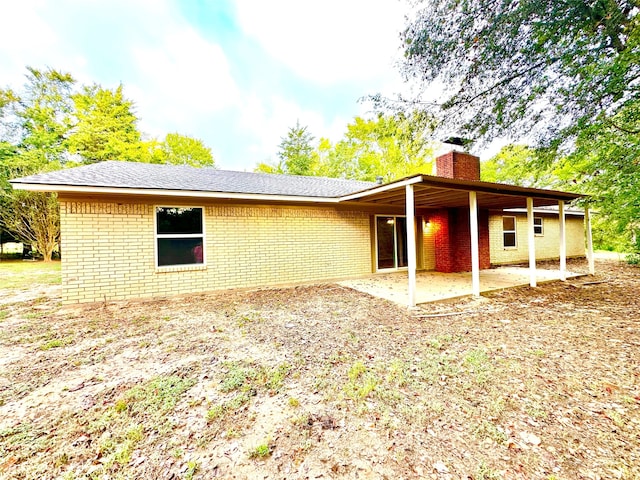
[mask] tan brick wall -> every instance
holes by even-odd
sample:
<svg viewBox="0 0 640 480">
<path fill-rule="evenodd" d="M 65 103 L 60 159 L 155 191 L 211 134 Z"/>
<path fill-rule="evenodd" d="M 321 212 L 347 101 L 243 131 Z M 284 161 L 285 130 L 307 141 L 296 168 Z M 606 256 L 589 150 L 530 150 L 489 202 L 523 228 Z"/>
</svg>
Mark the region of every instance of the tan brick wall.
<svg viewBox="0 0 640 480">
<path fill-rule="evenodd" d="M 224 288 L 271 285 L 356 276 L 371 273 L 370 225 L 368 213 L 321 207 L 304 207 L 213 205 L 199 204 L 205 211 L 205 267 L 177 267 L 173 272 L 155 268 L 154 203 L 92 202 L 61 199 L 63 299 L 64 303 L 87 302 L 206 291 Z M 171 202 L 162 201 L 160 205 L 173 206 Z"/>
<path fill-rule="evenodd" d="M 527 218 L 525 214 L 506 215 L 516 217 L 516 227 L 517 247 L 504 249 L 503 245 L 502 214 L 492 214 L 489 219 L 490 247 L 491 264 L 495 265 L 524 262 L 528 262 L 528 251 Z M 535 217 L 543 217 L 543 235 L 535 237 L 536 258 L 540 260 L 559 258 L 559 217 L 542 214 L 535 214 Z M 566 216 L 566 240 L 568 257 L 585 256 L 585 249 L 584 223 L 581 217 Z"/>
</svg>

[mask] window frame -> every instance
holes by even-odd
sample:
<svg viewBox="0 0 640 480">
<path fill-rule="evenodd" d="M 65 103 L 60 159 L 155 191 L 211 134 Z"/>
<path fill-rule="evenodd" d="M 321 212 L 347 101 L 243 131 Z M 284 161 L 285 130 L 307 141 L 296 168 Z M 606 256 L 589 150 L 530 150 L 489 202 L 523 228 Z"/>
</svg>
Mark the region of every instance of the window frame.
<svg viewBox="0 0 640 480">
<path fill-rule="evenodd" d="M 503 215 L 501 219 L 502 219 L 502 233 L 503 249 L 507 250 L 516 249 L 518 248 L 517 225 L 517 217 L 509 215 Z M 504 218 L 512 218 L 513 220 L 514 230 L 505 230 L 504 225 Z M 505 233 L 509 233 L 514 235 L 514 245 L 506 245 L 505 238 Z"/>
<path fill-rule="evenodd" d="M 539 237 L 544 236 L 544 222 L 543 217 L 535 217 L 534 215 L 534 235 Z M 540 220 L 540 224 L 536 226 L 536 220 Z M 538 226 L 540 230 L 539 234 L 536 230 Z"/>
<path fill-rule="evenodd" d="M 154 206 L 153 212 L 154 226 L 154 259 L 156 271 L 196 270 L 207 268 L 206 241 L 206 222 L 205 207 L 197 205 L 173 205 L 159 204 Z M 170 239 L 172 238 L 177 239 L 202 238 L 202 251 L 203 259 L 202 263 L 178 264 L 159 266 L 158 244 L 158 240 L 163 238 Z M 201 209 L 201 218 L 202 232 L 197 234 L 158 234 L 158 208 L 164 208 L 169 209 L 173 208 L 180 209 Z"/>
<path fill-rule="evenodd" d="M 406 271 L 409 266 L 398 266 L 399 262 L 397 248 L 398 244 L 397 231 L 397 219 L 402 218 L 406 221 L 406 215 L 384 214 L 374 214 L 374 223 L 373 228 L 375 236 L 375 243 L 374 247 L 375 259 L 375 272 L 380 273 L 402 271 Z M 378 218 L 394 218 L 394 267 L 383 268 L 379 268 L 378 235 L 378 231 L 377 224 Z M 406 229 L 405 231 L 405 237 L 406 235 Z"/>
</svg>

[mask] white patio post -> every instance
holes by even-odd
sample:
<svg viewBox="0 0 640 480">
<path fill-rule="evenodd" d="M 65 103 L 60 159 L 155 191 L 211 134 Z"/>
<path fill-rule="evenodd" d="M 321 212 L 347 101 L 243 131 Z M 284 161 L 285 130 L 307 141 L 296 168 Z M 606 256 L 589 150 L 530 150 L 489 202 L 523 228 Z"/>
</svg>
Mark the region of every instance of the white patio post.
<svg viewBox="0 0 640 480">
<path fill-rule="evenodd" d="M 406 225 L 408 264 L 408 306 L 413 308 L 416 304 L 416 269 L 417 265 L 416 254 L 415 216 L 413 184 L 410 184 L 406 186 Z"/>
<path fill-rule="evenodd" d="M 533 198 L 527 197 L 526 201 L 527 205 L 528 238 L 529 265 L 530 281 L 530 287 L 537 287 L 536 272 L 536 264 L 535 241 L 534 219 L 533 204 Z"/>
<path fill-rule="evenodd" d="M 587 254 L 588 258 L 589 272 L 591 275 L 595 274 L 594 254 L 593 249 L 592 233 L 591 218 L 589 208 L 585 206 L 585 221 L 586 225 L 587 247 Z"/>
<path fill-rule="evenodd" d="M 560 279 L 565 282 L 566 278 L 566 233 L 564 201 L 558 201 L 559 213 L 559 220 L 560 262 Z"/>
<path fill-rule="evenodd" d="M 478 216 L 477 195 L 475 191 L 469 191 L 470 224 L 471 246 L 472 279 L 472 294 L 477 297 L 480 296 L 480 278 L 479 255 L 479 244 L 478 221 Z"/>
</svg>

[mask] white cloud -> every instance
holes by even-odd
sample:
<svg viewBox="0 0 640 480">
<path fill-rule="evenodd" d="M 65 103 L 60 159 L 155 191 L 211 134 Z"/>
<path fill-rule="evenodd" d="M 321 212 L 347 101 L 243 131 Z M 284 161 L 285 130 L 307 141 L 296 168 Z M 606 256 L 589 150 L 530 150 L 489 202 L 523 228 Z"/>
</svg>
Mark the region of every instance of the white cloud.
<svg viewBox="0 0 640 480">
<path fill-rule="evenodd" d="M 171 128 L 177 130 L 198 126 L 201 119 L 232 105 L 239 99 L 239 91 L 230 73 L 227 59 L 221 47 L 204 39 L 192 28 L 186 25 L 165 24 L 162 34 L 146 43 L 132 48 L 132 54 L 135 66 L 136 75 L 128 90 L 136 100 L 145 123 L 155 131 Z"/>
<path fill-rule="evenodd" d="M 60 70 L 72 72 L 76 77 L 84 77 L 87 60 L 79 51 L 69 52 L 63 47 L 62 32 L 58 32 L 42 13 L 46 6 L 44 1 L 35 0 L 33 1 L 10 1 L 2 4 L 2 28 L 0 28 L 0 86 L 10 86 L 17 89 L 21 88 L 25 80 L 26 66 L 37 68 L 51 67 Z"/>
<path fill-rule="evenodd" d="M 398 33 L 402 28 L 406 7 L 400 1 L 378 0 L 328 0 L 320 1 L 280 0 L 236 0 L 238 21 L 245 34 L 257 40 L 268 53 L 305 79 L 321 84 L 332 84 L 344 81 L 369 81 L 374 77 L 386 74 L 392 67 L 393 62 L 398 54 L 399 41 Z"/>
<path fill-rule="evenodd" d="M 334 142 L 343 137 L 347 123 L 352 119 L 346 119 L 337 115 L 329 118 L 314 110 L 306 109 L 296 102 L 280 96 L 273 96 L 265 98 L 250 94 L 244 101 L 238 123 L 238 130 L 246 133 L 247 145 L 247 152 L 251 157 L 250 168 L 261 161 L 275 160 L 278 145 L 291 127 L 295 126 L 295 122 L 299 121 L 300 125 L 308 127 L 308 132 L 315 136 L 315 142 L 319 141 L 320 137 L 327 137 Z"/>
</svg>

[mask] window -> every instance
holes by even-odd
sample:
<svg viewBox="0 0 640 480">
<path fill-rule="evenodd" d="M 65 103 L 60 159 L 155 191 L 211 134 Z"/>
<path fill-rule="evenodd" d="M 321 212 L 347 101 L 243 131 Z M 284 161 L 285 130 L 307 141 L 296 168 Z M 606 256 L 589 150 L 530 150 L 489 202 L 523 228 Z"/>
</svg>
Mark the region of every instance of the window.
<svg viewBox="0 0 640 480">
<path fill-rule="evenodd" d="M 537 236 L 543 236 L 543 218 L 539 217 L 534 217 L 534 234 Z"/>
<path fill-rule="evenodd" d="M 156 207 L 156 243 L 157 263 L 158 267 L 186 265 L 196 265 L 204 263 L 203 209 L 198 207 Z"/>
<path fill-rule="evenodd" d="M 514 248 L 517 246 L 516 239 L 516 218 L 513 216 L 503 216 L 503 244 L 504 248 Z"/>
<path fill-rule="evenodd" d="M 405 268 L 408 264 L 408 256 L 406 230 L 406 218 L 398 216 L 376 216 L 377 270 Z"/>
</svg>

